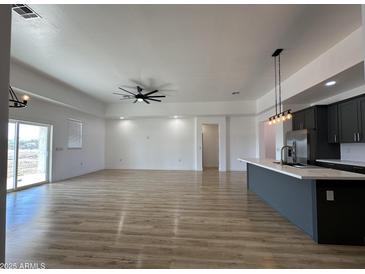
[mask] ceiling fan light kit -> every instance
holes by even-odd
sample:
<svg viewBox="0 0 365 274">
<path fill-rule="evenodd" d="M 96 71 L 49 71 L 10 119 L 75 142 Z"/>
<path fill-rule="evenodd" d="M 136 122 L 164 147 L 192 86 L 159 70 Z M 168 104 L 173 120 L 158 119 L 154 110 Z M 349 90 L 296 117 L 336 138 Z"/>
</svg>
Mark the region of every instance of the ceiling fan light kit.
<svg viewBox="0 0 365 274">
<path fill-rule="evenodd" d="M 150 104 L 150 101 L 161 102 L 161 100 L 155 98 L 164 98 L 167 96 L 163 95 L 154 95 L 154 94 L 159 92 L 159 90 L 147 91 L 149 92 L 143 93 L 144 89 L 139 86 L 136 86 L 137 92 L 138 93 L 134 93 L 125 89 L 121 87 L 119 87 L 119 89 L 127 93 L 128 94 L 126 94 L 115 92 L 112 94 L 120 95 L 124 97 L 119 100 L 134 100 L 133 104 L 134 103 L 141 102 L 145 102 L 146 104 Z"/>
<path fill-rule="evenodd" d="M 275 83 L 275 115 L 269 117 L 269 125 L 276 124 L 289 120 L 292 118 L 291 109 L 283 110 L 282 102 L 281 81 L 281 63 L 280 56 L 283 50 L 284 49 L 278 48 L 280 49 L 276 49 L 272 55 L 274 59 L 274 63 Z"/>
</svg>

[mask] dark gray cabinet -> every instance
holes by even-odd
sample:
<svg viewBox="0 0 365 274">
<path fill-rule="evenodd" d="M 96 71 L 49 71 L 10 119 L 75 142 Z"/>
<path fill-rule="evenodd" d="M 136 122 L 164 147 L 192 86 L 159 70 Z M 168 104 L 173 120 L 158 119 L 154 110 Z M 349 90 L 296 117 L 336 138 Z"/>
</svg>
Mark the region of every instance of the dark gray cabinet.
<svg viewBox="0 0 365 274">
<path fill-rule="evenodd" d="M 359 142 L 365 142 L 365 97 L 361 97 L 359 100 L 359 115 L 358 113 L 359 121 Z"/>
<path fill-rule="evenodd" d="M 331 144 L 338 143 L 339 143 L 339 133 L 338 114 L 338 104 L 333 104 L 328 106 L 327 115 L 328 115 L 327 120 L 328 118 L 328 143 L 333 143 Z"/>
<path fill-rule="evenodd" d="M 362 134 L 361 133 L 361 118 L 362 114 L 361 107 L 363 99 L 356 98 L 351 100 L 343 102 L 344 103 L 339 103 L 338 108 L 339 125 L 340 141 L 342 143 L 351 143 L 360 142 Z"/>
<path fill-rule="evenodd" d="M 305 129 L 305 113 L 304 111 L 300 111 L 293 114 L 293 130 L 300 130 Z"/>
<path fill-rule="evenodd" d="M 293 118 L 292 122 L 293 130 L 297 130 L 308 129 L 308 136 L 310 144 L 310 150 L 308 159 L 310 164 L 314 164 L 315 159 L 336 159 L 340 158 L 340 147 L 339 143 L 329 143 L 328 140 L 328 111 L 327 113 L 328 106 L 324 105 L 318 105 L 293 113 Z"/>
<path fill-rule="evenodd" d="M 317 107 L 313 107 L 309 108 L 304 111 L 305 113 L 305 128 L 308 129 L 315 129 L 317 128 L 316 121 L 317 123 L 316 117 Z"/>
<path fill-rule="evenodd" d="M 307 109 L 296 112 L 293 115 L 293 130 L 311 129 L 315 129 L 316 127 L 316 107 L 312 107 Z"/>
</svg>

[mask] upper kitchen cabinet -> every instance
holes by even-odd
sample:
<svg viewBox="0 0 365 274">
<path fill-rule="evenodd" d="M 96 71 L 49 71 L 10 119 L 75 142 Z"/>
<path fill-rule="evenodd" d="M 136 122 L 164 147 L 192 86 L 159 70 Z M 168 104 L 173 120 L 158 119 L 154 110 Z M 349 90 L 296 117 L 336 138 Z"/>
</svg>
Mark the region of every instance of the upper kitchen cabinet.
<svg viewBox="0 0 365 274">
<path fill-rule="evenodd" d="M 305 128 L 305 113 L 304 111 L 301 111 L 293 113 L 293 122 L 292 120 L 293 126 L 293 130 L 300 130 Z"/>
<path fill-rule="evenodd" d="M 361 108 L 365 109 L 364 107 L 365 103 L 364 104 L 365 97 L 361 98 L 352 99 L 338 104 L 338 110 L 339 123 L 340 143 L 351 143 L 360 142 L 362 137 L 361 126 L 362 123 L 361 118 L 363 112 Z"/>
<path fill-rule="evenodd" d="M 309 108 L 304 111 L 305 113 L 305 128 L 308 129 L 316 129 L 317 127 L 317 121 L 316 117 L 317 111 L 317 107 L 313 107 Z"/>
<path fill-rule="evenodd" d="M 316 127 L 316 107 L 312 107 L 307 109 L 296 112 L 293 115 L 293 130 L 311 129 L 315 129 Z"/>
<path fill-rule="evenodd" d="M 316 118 L 317 112 L 317 107 L 312 107 L 293 113 L 293 130 L 312 129 L 316 129 L 317 127 L 317 116 Z"/>
<path fill-rule="evenodd" d="M 339 135 L 338 108 L 338 104 L 333 104 L 328 106 L 327 112 L 328 118 L 327 116 L 328 122 L 328 143 L 339 143 Z"/>
<path fill-rule="evenodd" d="M 318 105 L 293 113 L 293 130 L 298 130 L 307 129 L 309 132 L 311 146 L 310 147 L 310 153 L 311 157 L 310 161 L 313 165 L 315 163 L 315 159 L 336 159 L 340 158 L 340 147 L 339 143 L 328 143 L 328 105 Z"/>
<path fill-rule="evenodd" d="M 359 121 L 359 141 L 361 142 L 365 142 L 365 97 L 360 97 L 359 102 L 359 115 L 358 113 Z"/>
</svg>

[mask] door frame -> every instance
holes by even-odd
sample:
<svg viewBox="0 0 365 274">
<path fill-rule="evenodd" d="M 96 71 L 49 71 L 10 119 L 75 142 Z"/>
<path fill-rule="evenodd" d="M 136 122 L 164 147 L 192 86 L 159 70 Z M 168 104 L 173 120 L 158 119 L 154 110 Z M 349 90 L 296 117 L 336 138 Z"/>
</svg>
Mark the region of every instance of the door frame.
<svg viewBox="0 0 365 274">
<path fill-rule="evenodd" d="M 202 164 L 202 124 L 218 124 L 219 142 L 219 171 L 225 172 L 227 168 L 226 160 L 227 158 L 227 131 L 226 127 L 227 121 L 225 116 L 210 116 L 206 117 L 196 117 L 195 120 L 195 170 L 199 171 L 203 171 Z"/>
<path fill-rule="evenodd" d="M 41 123 L 22 120 L 10 118 L 8 123 L 15 123 L 15 153 L 13 173 L 13 188 L 6 191 L 8 193 L 21 190 L 40 185 L 51 182 L 51 178 L 52 174 L 51 175 L 52 153 L 52 132 L 53 126 L 50 124 Z M 18 187 L 17 184 L 18 170 L 19 138 L 19 125 L 21 124 L 38 126 L 47 127 L 47 153 L 46 158 L 47 156 L 46 163 L 46 180 L 44 181 L 29 185 Z"/>
<path fill-rule="evenodd" d="M 218 168 L 219 170 L 219 165 L 220 161 L 219 156 L 219 142 L 220 138 L 219 133 L 219 124 L 217 123 L 204 123 L 201 125 L 202 139 L 202 168 L 204 171 L 204 136 L 203 129 L 204 125 L 213 125 L 217 126 L 218 130 Z"/>
</svg>

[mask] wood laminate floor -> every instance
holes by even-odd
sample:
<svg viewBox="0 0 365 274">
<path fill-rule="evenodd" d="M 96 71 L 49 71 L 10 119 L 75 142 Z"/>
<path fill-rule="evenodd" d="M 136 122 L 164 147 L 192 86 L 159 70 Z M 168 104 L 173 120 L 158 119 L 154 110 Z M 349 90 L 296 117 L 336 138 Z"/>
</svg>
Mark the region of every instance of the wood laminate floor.
<svg viewBox="0 0 365 274">
<path fill-rule="evenodd" d="M 365 247 L 325 245 L 317 245 L 305 234 L 282 217 L 258 198 L 255 194 L 246 192 L 245 174 L 238 172 L 220 173 L 212 169 L 202 173 L 186 171 L 131 171 L 105 170 L 68 180 L 8 194 L 7 215 L 7 262 L 44 262 L 47 268 L 363 268 L 365 264 Z"/>
</svg>

